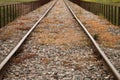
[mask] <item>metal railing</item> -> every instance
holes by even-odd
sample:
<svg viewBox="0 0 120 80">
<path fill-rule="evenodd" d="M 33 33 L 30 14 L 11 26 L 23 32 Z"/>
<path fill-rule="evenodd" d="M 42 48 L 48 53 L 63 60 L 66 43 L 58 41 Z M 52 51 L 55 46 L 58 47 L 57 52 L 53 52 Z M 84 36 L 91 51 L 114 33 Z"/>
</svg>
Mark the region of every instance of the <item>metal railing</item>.
<svg viewBox="0 0 120 80">
<path fill-rule="evenodd" d="M 103 16 L 105 18 L 113 24 L 116 25 L 118 25 L 119 27 L 120 23 L 120 6 L 113 5 L 100 3 L 91 2 L 87 2 L 78 0 L 69 0 L 77 4 L 83 8 L 97 15 Z"/>
<path fill-rule="evenodd" d="M 50 1 L 51 0 L 42 0 L 38 1 L 26 2 L 13 4 L 3 5 L 0 6 L 0 28 L 4 26 L 15 19 L 20 16 L 28 13 L 34 10 L 44 4 Z"/>
</svg>

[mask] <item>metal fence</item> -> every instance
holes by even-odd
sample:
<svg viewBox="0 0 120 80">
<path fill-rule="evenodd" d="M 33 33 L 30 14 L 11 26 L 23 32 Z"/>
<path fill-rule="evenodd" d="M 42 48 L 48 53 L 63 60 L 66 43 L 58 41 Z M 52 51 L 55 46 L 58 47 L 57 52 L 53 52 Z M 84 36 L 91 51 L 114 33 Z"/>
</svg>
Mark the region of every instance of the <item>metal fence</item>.
<svg viewBox="0 0 120 80">
<path fill-rule="evenodd" d="M 0 6 L 0 28 L 4 26 L 15 19 L 19 16 L 26 14 L 34 10 L 44 4 L 50 1 L 51 0 L 42 0 L 38 1 L 34 1 L 30 2 L 18 3 L 14 4 L 4 5 Z"/>
<path fill-rule="evenodd" d="M 83 8 L 91 12 L 92 12 L 97 15 L 103 16 L 105 18 L 113 24 L 118 25 L 119 27 L 120 23 L 120 6 L 112 5 L 108 4 L 96 3 L 92 2 L 88 2 L 77 0 L 70 0 L 73 2 L 77 4 Z"/>
</svg>

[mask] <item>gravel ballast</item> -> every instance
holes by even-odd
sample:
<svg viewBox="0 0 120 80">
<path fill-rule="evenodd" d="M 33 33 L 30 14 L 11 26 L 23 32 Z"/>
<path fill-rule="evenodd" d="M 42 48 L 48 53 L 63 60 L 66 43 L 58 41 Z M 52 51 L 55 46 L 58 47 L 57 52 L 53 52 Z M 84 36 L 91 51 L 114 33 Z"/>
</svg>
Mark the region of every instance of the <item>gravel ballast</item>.
<svg viewBox="0 0 120 80">
<path fill-rule="evenodd" d="M 116 26 L 112 24 L 101 16 L 94 15 L 94 14 L 85 10 L 79 6 L 69 1 L 68 1 L 71 6 L 71 7 L 77 16 L 82 22 L 93 37 L 93 38 L 97 37 L 96 41 L 97 41 L 100 46 L 107 56 L 117 69 L 120 73 L 120 26 Z"/>
<path fill-rule="evenodd" d="M 54 7 L 46 17 L 40 23 L 34 31 L 29 37 L 25 43 L 22 47 L 19 52 L 17 52 L 18 55 L 12 58 L 8 68 L 4 73 L 3 78 L 3 80 L 114 80 L 114 77 L 109 70 L 109 69 L 101 58 L 95 53 L 91 47 L 91 44 L 89 40 L 86 36 L 84 32 L 79 26 L 68 10 L 63 1 L 64 0 L 58 0 L 57 4 Z"/>
<path fill-rule="evenodd" d="M 6 26 L 2 28 L 0 28 L 0 63 L 8 54 L 16 45 L 20 40 L 28 31 L 42 15 L 53 2 L 53 1 L 49 3 L 45 5 L 44 5 L 37 9 L 33 11 L 28 14 L 25 15 L 18 18 L 12 22 L 10 23 Z"/>
</svg>

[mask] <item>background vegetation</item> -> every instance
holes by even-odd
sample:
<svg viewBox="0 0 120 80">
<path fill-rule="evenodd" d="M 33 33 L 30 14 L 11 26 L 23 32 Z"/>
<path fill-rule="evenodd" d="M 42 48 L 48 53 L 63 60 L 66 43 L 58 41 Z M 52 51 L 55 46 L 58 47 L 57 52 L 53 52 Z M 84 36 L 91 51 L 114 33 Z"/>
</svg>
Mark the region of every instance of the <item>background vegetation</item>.
<svg viewBox="0 0 120 80">
<path fill-rule="evenodd" d="M 95 2 L 108 3 L 112 3 L 115 2 L 113 3 L 120 2 L 120 0 L 82 0 L 84 1 L 88 1 Z"/>
<path fill-rule="evenodd" d="M 36 0 L 0 0 L 0 2 L 25 2 L 34 1 Z"/>
<path fill-rule="evenodd" d="M 37 0 L 0 0 L 0 5 L 13 3 L 20 2 L 26 2 L 35 1 Z"/>
</svg>

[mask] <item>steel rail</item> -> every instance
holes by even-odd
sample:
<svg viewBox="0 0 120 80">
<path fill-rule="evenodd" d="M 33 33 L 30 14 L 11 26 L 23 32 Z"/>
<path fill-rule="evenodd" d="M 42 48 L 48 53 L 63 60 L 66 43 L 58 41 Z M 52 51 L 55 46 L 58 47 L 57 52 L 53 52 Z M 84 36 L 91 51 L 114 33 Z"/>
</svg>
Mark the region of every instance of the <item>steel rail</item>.
<svg viewBox="0 0 120 80">
<path fill-rule="evenodd" d="M 0 66 L 0 70 L 2 70 L 2 69 L 5 65 L 15 53 L 21 46 L 30 34 L 36 27 L 40 22 L 49 12 L 54 6 L 57 2 L 56 0 L 49 8 L 49 10 L 48 8 L 45 12 L 37 21 L 32 27 L 25 35 L 19 42 L 11 51 L 7 56 L 1 63 Z"/>
<path fill-rule="evenodd" d="M 103 51 L 102 50 L 97 43 L 93 38 L 91 35 L 82 23 L 75 14 L 67 2 L 64 0 L 64 2 L 67 7 L 74 17 L 78 23 L 83 29 L 84 31 L 90 39 L 93 44 L 102 57 L 109 67 L 117 79 L 120 80 L 120 74 L 119 73 L 114 66 L 110 61 Z"/>
</svg>

